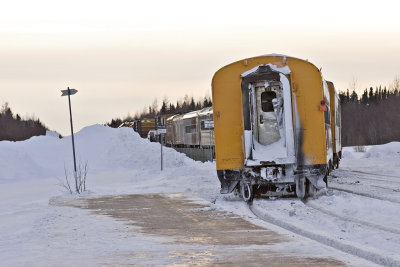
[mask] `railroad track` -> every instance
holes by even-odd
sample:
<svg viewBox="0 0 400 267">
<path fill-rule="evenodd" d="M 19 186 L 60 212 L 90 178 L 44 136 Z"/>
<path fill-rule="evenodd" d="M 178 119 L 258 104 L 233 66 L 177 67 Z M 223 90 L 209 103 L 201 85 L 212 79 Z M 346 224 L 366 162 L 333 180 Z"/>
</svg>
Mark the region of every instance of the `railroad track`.
<svg viewBox="0 0 400 267">
<path fill-rule="evenodd" d="M 391 175 L 386 175 L 371 173 L 359 171 L 351 170 L 341 170 L 341 177 L 343 178 L 347 178 L 347 177 L 343 177 L 343 175 L 348 176 L 348 179 L 349 178 L 360 179 L 374 181 L 389 183 L 399 185 L 400 187 L 400 177 Z M 334 174 L 331 176 L 337 178 L 339 177 Z"/>
<path fill-rule="evenodd" d="M 353 216 L 342 215 L 338 213 L 323 207 L 323 206 L 315 202 L 306 202 L 305 204 L 308 206 L 325 214 L 328 215 L 339 218 L 345 221 L 361 224 L 372 228 L 377 229 L 395 234 L 400 235 L 400 229 L 389 226 L 385 226 L 378 224 L 365 220 L 359 219 Z"/>
<path fill-rule="evenodd" d="M 388 266 L 400 266 L 400 257 L 391 255 L 390 253 L 384 254 L 379 249 L 367 246 L 360 241 L 360 243 L 354 240 L 343 240 L 330 233 L 329 229 L 325 229 L 325 231 L 317 230 L 311 226 L 307 228 L 301 226 L 302 224 L 273 214 L 272 212 L 267 212 L 258 205 L 254 205 L 254 203 L 249 203 L 249 209 L 258 218 L 294 233 L 305 237 L 348 254 L 356 256 L 377 264 Z M 342 215 L 328 209 L 318 204 L 312 203 L 310 201 L 304 203 L 306 208 L 312 208 L 307 212 L 311 212 L 315 215 L 325 219 L 329 217 L 331 221 L 339 221 L 347 224 L 351 223 L 355 225 L 362 225 L 363 228 L 367 228 L 366 234 L 368 234 L 369 230 L 374 232 L 378 231 L 387 233 L 384 235 L 393 237 L 400 238 L 400 230 L 394 227 L 388 226 L 384 226 L 364 220 Z"/>
<path fill-rule="evenodd" d="M 400 180 L 400 176 L 391 175 L 383 174 L 385 175 L 373 173 L 361 171 L 354 170 L 350 170 L 350 172 L 359 173 L 370 175 L 379 176 L 391 177 L 396 178 Z"/>
<path fill-rule="evenodd" d="M 338 180 L 331 180 L 331 182 L 328 182 L 328 188 L 331 189 L 344 192 L 358 195 L 371 198 L 388 201 L 396 203 L 400 203 L 400 194 L 398 194 L 400 191 L 400 177 L 391 175 L 381 175 L 373 173 L 358 171 L 344 170 L 340 170 L 337 174 L 333 173 L 330 177 L 334 178 L 338 178 Z M 357 183 L 364 180 L 373 181 L 373 183 Z M 353 180 L 357 180 L 356 182 Z"/>
<path fill-rule="evenodd" d="M 328 188 L 329 189 L 343 192 L 357 195 L 361 196 L 375 199 L 380 200 L 389 201 L 391 202 L 400 204 L 400 200 L 395 199 L 387 196 L 385 195 L 375 195 L 370 193 L 364 192 L 360 192 L 352 190 L 347 188 L 343 188 L 335 186 L 329 185 Z M 389 188 L 385 188 L 383 189 L 396 191 L 395 189 Z"/>
</svg>

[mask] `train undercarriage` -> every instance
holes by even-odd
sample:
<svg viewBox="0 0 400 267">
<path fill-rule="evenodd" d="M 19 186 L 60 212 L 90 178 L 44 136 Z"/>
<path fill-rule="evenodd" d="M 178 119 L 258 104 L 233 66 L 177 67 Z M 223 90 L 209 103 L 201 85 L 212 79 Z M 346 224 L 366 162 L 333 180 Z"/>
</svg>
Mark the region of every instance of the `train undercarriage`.
<svg viewBox="0 0 400 267">
<path fill-rule="evenodd" d="M 255 197 L 275 197 L 296 196 L 301 199 L 305 199 L 309 197 L 313 197 L 317 191 L 327 186 L 327 180 L 328 170 L 327 165 L 319 165 L 307 166 L 296 168 L 292 165 L 277 165 L 273 166 L 261 166 L 246 168 L 239 170 L 234 170 L 216 171 L 221 184 L 221 193 L 224 194 L 235 192 L 241 195 L 244 201 L 250 201 Z"/>
</svg>

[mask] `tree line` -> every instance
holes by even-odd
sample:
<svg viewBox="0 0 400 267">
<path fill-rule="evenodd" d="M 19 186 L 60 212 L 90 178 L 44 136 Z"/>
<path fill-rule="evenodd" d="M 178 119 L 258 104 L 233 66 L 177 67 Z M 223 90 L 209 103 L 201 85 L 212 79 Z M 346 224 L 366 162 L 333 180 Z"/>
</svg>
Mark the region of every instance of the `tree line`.
<svg viewBox="0 0 400 267">
<path fill-rule="evenodd" d="M 348 88 L 346 92 L 340 92 L 339 95 L 341 101 L 342 137 L 342 146 L 353 146 L 374 145 L 386 143 L 393 141 L 400 141 L 400 98 L 399 94 L 400 86 L 400 81 L 397 77 L 389 88 L 380 86 L 366 88 L 360 96 L 356 92 L 354 87 L 351 93 Z"/>
<path fill-rule="evenodd" d="M 201 109 L 208 107 L 212 107 L 212 101 L 210 96 L 206 96 L 200 100 L 195 101 L 194 97 L 190 97 L 186 94 L 183 99 L 178 100 L 175 104 L 169 101 L 167 97 L 164 97 L 161 104 L 161 107 L 159 107 L 158 100 L 154 99 L 153 103 L 144 109 L 140 112 L 136 112 L 134 116 L 129 115 L 122 119 L 120 118 L 112 119 L 107 125 L 115 128 L 121 125 L 122 123 L 146 118 L 153 118 L 156 116 L 182 114 Z"/>
<path fill-rule="evenodd" d="M 356 85 L 354 81 L 351 86 L 351 90 L 341 91 L 339 93 L 341 104 L 342 142 L 342 146 L 355 146 L 374 145 L 386 143 L 393 141 L 400 141 L 400 79 L 396 78 L 389 88 L 380 86 L 367 88 L 359 96 L 356 91 Z M 137 112 L 134 116 L 128 115 L 123 119 L 117 118 L 106 124 L 112 127 L 119 127 L 123 122 L 169 114 L 171 115 L 184 113 L 212 106 L 212 102 L 211 97 L 205 97 L 201 100 L 195 101 L 193 97 L 189 98 L 186 94 L 183 100 L 178 100 L 176 104 L 169 102 L 165 96 L 159 109 L 157 98 L 152 104 L 142 110 L 142 112 Z"/>
<path fill-rule="evenodd" d="M 45 135 L 46 133 L 47 127 L 43 125 L 39 119 L 32 118 L 28 118 L 24 119 L 18 114 L 14 115 L 7 102 L 3 104 L 0 110 L 0 141 L 6 140 L 11 141 L 20 141 L 28 139 L 33 136 Z"/>
</svg>

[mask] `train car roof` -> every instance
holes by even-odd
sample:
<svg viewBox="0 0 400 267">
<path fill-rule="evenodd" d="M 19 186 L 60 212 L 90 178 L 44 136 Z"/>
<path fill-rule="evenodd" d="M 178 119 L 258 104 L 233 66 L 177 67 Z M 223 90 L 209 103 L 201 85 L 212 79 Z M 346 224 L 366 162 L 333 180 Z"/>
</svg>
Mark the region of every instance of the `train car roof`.
<svg viewBox="0 0 400 267">
<path fill-rule="evenodd" d="M 183 119 L 191 118 L 199 116 L 198 115 L 199 111 L 194 111 L 184 114 L 183 115 Z"/>
<path fill-rule="evenodd" d="M 288 65 L 286 61 L 294 60 L 306 63 L 314 67 L 315 69 L 316 70 L 322 74 L 319 68 L 317 67 L 306 59 L 305 60 L 300 58 L 289 56 L 281 54 L 271 53 L 273 54 L 266 54 L 258 56 L 246 58 L 236 61 L 222 67 L 214 73 L 212 80 L 216 77 L 219 72 L 223 71 L 233 65 L 235 65 L 241 62 L 242 62 L 246 65 L 247 65 L 249 61 L 256 60 L 257 58 L 270 57 L 281 58 L 280 63 L 284 63 L 281 66 L 277 64 L 277 67 L 284 67 Z"/>
<path fill-rule="evenodd" d="M 180 115 L 178 114 L 174 114 L 176 115 L 173 115 L 167 118 L 166 120 L 168 121 L 172 120 L 176 117 Z"/>
<path fill-rule="evenodd" d="M 179 119 L 183 118 L 184 114 L 176 114 L 178 115 L 174 115 L 172 119 L 174 121 L 178 119 Z"/>
<path fill-rule="evenodd" d="M 201 115 L 213 114 L 213 109 L 212 107 L 209 107 L 205 108 L 201 110 L 198 112 L 200 116 Z"/>
</svg>

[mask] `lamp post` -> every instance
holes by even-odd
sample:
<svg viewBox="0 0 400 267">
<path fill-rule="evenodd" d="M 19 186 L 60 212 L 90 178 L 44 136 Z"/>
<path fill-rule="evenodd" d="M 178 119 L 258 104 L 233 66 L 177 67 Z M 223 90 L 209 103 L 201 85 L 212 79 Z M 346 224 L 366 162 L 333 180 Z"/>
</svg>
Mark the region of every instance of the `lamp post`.
<svg viewBox="0 0 400 267">
<path fill-rule="evenodd" d="M 76 188 L 76 192 L 79 192 L 77 180 L 77 176 L 76 161 L 75 152 L 74 137 L 73 128 L 72 117 L 71 104 L 70 95 L 77 93 L 77 90 L 75 89 L 71 89 L 68 87 L 67 86 L 67 90 L 61 90 L 62 94 L 61 96 L 65 96 L 68 95 L 69 108 L 70 118 L 71 133 L 72 139 L 73 156 L 74 162 L 74 175 Z"/>
</svg>

